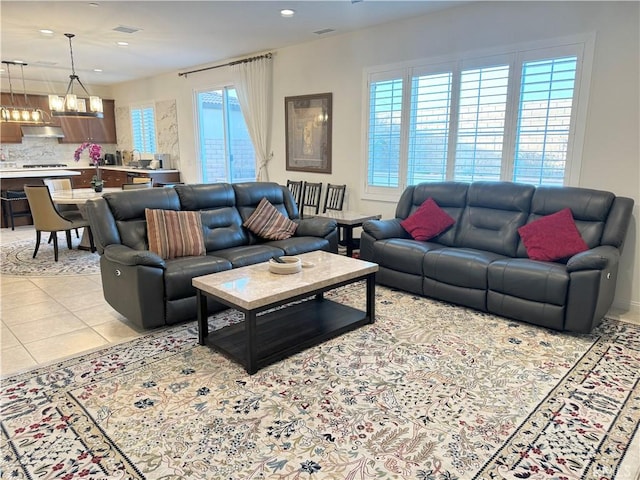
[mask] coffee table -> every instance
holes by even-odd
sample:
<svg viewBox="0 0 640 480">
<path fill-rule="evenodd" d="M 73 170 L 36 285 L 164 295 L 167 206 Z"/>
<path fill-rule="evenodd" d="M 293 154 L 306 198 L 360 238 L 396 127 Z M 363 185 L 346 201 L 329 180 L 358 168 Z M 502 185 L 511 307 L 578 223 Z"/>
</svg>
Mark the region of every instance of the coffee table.
<svg viewBox="0 0 640 480">
<path fill-rule="evenodd" d="M 375 319 L 375 274 L 378 269 L 377 264 L 322 251 L 317 251 L 298 255 L 302 261 L 312 265 L 295 274 L 283 275 L 270 273 L 267 262 L 193 278 L 192 283 L 197 290 L 199 345 L 208 345 L 232 358 L 244 366 L 247 373 L 254 374 L 261 368 L 303 350 L 366 324 L 373 323 Z M 365 311 L 324 298 L 324 292 L 361 280 L 366 280 L 366 307 Z M 208 297 L 244 314 L 244 321 L 209 333 L 207 319 L 208 315 L 207 302 Z"/>
</svg>

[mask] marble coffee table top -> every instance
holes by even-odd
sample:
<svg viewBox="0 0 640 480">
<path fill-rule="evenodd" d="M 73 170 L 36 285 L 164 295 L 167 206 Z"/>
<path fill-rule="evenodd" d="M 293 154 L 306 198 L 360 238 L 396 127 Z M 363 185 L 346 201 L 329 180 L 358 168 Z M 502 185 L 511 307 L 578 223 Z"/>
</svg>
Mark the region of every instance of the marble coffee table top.
<svg viewBox="0 0 640 480">
<path fill-rule="evenodd" d="M 323 251 L 316 251 L 297 255 L 304 262 L 312 265 L 303 267 L 300 272 L 286 275 L 270 273 L 267 262 L 193 278 L 192 283 L 194 287 L 231 303 L 242 309 L 251 310 L 296 296 L 307 293 L 348 280 L 374 273 L 379 269 L 377 264 Z"/>
</svg>

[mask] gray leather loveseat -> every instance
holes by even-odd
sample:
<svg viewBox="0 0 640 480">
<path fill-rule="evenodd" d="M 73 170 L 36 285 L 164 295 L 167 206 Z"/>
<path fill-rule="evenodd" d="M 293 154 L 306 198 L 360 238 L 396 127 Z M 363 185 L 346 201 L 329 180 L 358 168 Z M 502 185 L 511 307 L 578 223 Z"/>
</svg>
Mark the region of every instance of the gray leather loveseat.
<svg viewBox="0 0 640 480">
<path fill-rule="evenodd" d="M 380 264 L 376 279 L 378 283 L 418 294 L 550 328 L 578 332 L 588 332 L 598 325 L 613 302 L 620 254 L 631 217 L 633 200 L 602 191 L 567 187 L 542 187 L 504 182 L 481 182 L 467 183 L 446 182 L 420 184 L 406 188 L 397 205 L 395 219 L 369 221 L 363 225 L 360 258 Z M 518 230 L 522 226 L 568 207 L 571 211 L 577 228 L 588 249 L 571 257 L 554 261 L 530 260 Z M 430 197 L 456 221 L 452 226 L 428 242 L 415 240 L 400 224 Z"/>
<path fill-rule="evenodd" d="M 337 254 L 338 246 L 337 226 L 334 220 L 315 218 L 300 220 L 297 207 L 288 189 L 275 183 L 263 182 L 251 182 L 236 184 L 217 183 L 134 190 L 103 194 L 102 198 L 87 202 L 86 208 L 100 260 L 104 297 L 111 306 L 128 319 L 143 328 L 151 328 L 197 318 L 196 293 L 192 285 L 192 278 L 199 276 L 266 261 L 275 256 L 293 255 L 316 250 L 325 250 Z M 160 210 L 177 210 L 200 211 L 206 255 L 164 259 L 149 249 L 145 208 Z M 298 224 L 294 236 L 283 240 L 263 240 L 242 226 L 254 211 L 262 198 L 266 198 L 278 211 Z M 222 305 L 209 301 L 210 312 L 222 309 Z"/>
</svg>

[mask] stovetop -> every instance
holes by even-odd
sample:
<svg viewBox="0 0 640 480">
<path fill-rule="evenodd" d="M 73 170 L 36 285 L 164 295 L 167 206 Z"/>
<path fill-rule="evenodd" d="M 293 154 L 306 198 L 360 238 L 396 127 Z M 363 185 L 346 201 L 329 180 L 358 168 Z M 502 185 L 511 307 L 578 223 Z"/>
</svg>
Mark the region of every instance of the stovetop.
<svg viewBox="0 0 640 480">
<path fill-rule="evenodd" d="M 50 164 L 27 164 L 23 165 L 23 168 L 44 168 L 63 167 L 67 167 L 67 164 L 57 163 L 52 163 Z"/>
</svg>

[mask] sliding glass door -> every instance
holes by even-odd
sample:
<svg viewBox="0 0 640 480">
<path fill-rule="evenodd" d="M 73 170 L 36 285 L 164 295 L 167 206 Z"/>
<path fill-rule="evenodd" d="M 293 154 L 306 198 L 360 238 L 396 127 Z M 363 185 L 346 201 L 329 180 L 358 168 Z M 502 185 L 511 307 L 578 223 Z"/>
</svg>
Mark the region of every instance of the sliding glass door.
<svg viewBox="0 0 640 480">
<path fill-rule="evenodd" d="M 202 177 L 204 183 L 226 182 L 233 183 L 256 180 L 255 153 L 240 107 L 235 89 L 226 87 L 221 89 L 204 91 L 197 94 L 197 107 L 199 130 L 199 152 L 202 165 Z"/>
</svg>

